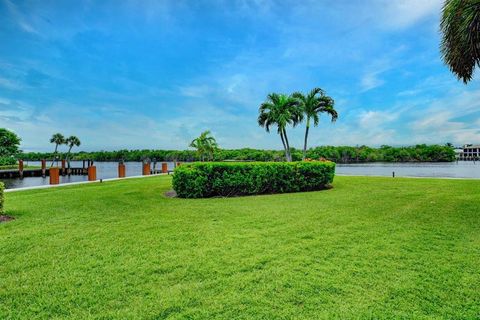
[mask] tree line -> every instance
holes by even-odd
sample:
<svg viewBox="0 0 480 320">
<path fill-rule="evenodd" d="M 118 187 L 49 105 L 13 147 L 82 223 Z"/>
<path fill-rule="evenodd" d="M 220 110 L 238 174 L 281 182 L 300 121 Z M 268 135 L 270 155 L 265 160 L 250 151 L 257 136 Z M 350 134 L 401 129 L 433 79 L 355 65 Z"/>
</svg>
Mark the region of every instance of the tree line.
<svg viewBox="0 0 480 320">
<path fill-rule="evenodd" d="M 383 146 L 376 148 L 365 146 L 321 146 L 306 150 L 306 158 L 315 159 L 325 159 L 340 163 L 385 162 L 450 162 L 455 160 L 455 153 L 451 146 L 421 144 L 413 146 L 401 147 Z M 146 159 L 157 161 L 198 161 L 205 160 L 204 155 L 194 150 L 120 150 L 116 151 L 73 152 L 68 156 L 73 160 L 116 161 L 122 160 L 127 161 L 142 161 Z M 218 161 L 234 160 L 239 161 L 284 161 L 285 157 L 283 150 L 267 150 L 245 148 L 241 149 L 217 149 L 207 160 Z M 43 153 L 31 152 L 19 154 L 19 157 L 25 160 L 36 161 L 43 159 L 52 159 L 56 156 L 67 158 L 65 153 Z M 303 157 L 303 150 L 292 148 L 289 150 L 293 161 L 300 161 Z"/>
</svg>

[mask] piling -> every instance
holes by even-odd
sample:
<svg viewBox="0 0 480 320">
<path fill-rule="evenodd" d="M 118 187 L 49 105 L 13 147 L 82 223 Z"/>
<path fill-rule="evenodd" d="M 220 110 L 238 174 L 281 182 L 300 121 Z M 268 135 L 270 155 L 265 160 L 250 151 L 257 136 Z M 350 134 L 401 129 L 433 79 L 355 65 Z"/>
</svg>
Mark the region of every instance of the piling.
<svg viewBox="0 0 480 320">
<path fill-rule="evenodd" d="M 88 181 L 95 181 L 96 179 L 96 167 L 94 166 L 89 166 L 88 169 Z"/>
<path fill-rule="evenodd" d="M 143 175 L 150 175 L 150 163 L 148 162 L 144 162 L 143 165 Z"/>
<path fill-rule="evenodd" d="M 166 162 L 163 162 L 162 165 L 162 173 L 168 173 L 168 167 Z"/>
<path fill-rule="evenodd" d="M 19 160 L 18 166 L 19 170 L 19 174 L 21 179 L 23 178 L 24 170 L 24 165 L 23 160 Z"/>
<path fill-rule="evenodd" d="M 395 172 L 393 170 L 392 175 L 392 177 L 395 178 Z"/>
<path fill-rule="evenodd" d="M 124 178 L 126 175 L 126 168 L 124 163 L 119 163 L 118 166 L 118 177 L 120 178 Z"/>
<path fill-rule="evenodd" d="M 45 177 L 46 175 L 46 160 L 44 159 L 42 160 L 41 161 L 41 167 L 42 173 L 42 177 Z"/>
<path fill-rule="evenodd" d="M 58 167 L 52 167 L 49 169 L 49 173 L 50 183 L 51 185 L 55 185 L 59 184 L 60 179 L 59 178 L 60 172 Z"/>
</svg>

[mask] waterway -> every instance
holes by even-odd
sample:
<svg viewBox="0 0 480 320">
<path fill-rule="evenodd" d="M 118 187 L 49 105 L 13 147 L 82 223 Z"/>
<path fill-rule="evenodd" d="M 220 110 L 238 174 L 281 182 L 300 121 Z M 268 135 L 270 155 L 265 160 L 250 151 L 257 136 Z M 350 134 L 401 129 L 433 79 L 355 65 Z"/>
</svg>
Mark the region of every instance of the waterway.
<svg viewBox="0 0 480 320">
<path fill-rule="evenodd" d="M 337 164 L 336 173 L 342 175 L 381 176 L 392 176 L 394 171 L 396 177 L 424 177 L 447 178 L 473 178 L 480 179 L 480 162 L 462 161 L 449 163 L 373 163 L 351 164 Z M 29 177 L 22 179 L 2 179 L 8 189 L 45 185 L 49 184 L 49 178 L 35 177 Z M 118 174 L 118 162 L 96 162 L 97 172 L 97 179 L 117 178 Z M 137 176 L 142 174 L 142 162 L 126 162 L 126 176 Z M 87 176 L 72 176 L 60 176 L 60 183 L 78 182 L 87 180 Z M 82 162 L 72 161 L 72 167 L 82 167 Z M 174 169 L 174 162 L 168 162 L 169 171 Z M 40 162 L 28 162 L 27 165 L 33 165 L 40 166 Z M 161 163 L 157 163 L 157 169 L 161 169 Z"/>
</svg>

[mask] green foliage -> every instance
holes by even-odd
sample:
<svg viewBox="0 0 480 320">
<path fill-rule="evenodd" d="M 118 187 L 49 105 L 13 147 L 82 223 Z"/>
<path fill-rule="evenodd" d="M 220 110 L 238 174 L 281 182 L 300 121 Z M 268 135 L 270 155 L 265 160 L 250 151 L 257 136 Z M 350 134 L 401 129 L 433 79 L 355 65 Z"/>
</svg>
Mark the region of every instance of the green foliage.
<svg viewBox="0 0 480 320">
<path fill-rule="evenodd" d="M 15 133 L 4 128 L 0 128 L 0 157 L 8 157 L 16 155 L 19 151 L 19 147 L 21 140 Z"/>
<path fill-rule="evenodd" d="M 267 96 L 267 100 L 260 105 L 259 109 L 259 113 L 257 121 L 260 126 L 265 128 L 266 132 L 270 132 L 270 127 L 275 126 L 277 127 L 277 132 L 280 136 L 284 148 L 287 161 L 293 161 L 290 152 L 290 147 L 286 129 L 288 125 L 296 126 L 298 124 L 303 120 L 303 111 L 297 98 L 283 94 L 272 93 Z"/>
<path fill-rule="evenodd" d="M 455 75 L 465 83 L 471 80 L 476 66 L 480 64 L 480 0 L 446 0 L 443 9 L 440 28 L 443 34 L 441 45 L 441 51 L 444 61 Z"/>
<path fill-rule="evenodd" d="M 446 162 L 455 160 L 455 154 L 452 147 L 436 145 L 426 145 L 425 144 L 406 147 L 397 147 L 383 146 L 379 148 L 374 148 L 366 146 L 325 146 L 312 148 L 307 151 L 307 158 L 316 159 L 324 158 L 337 163 L 382 162 Z M 159 161 L 200 161 L 201 159 L 198 153 L 192 150 L 121 150 L 115 151 L 80 152 L 72 153 L 73 160 L 115 161 L 121 160 L 130 161 L 141 161 L 147 158 Z M 277 150 L 267 150 L 245 148 L 241 149 L 217 149 L 213 156 L 213 161 L 236 160 L 241 161 L 285 161 L 284 152 Z M 36 161 L 43 159 L 54 159 L 55 153 L 36 153 L 32 152 L 19 155 L 25 160 Z M 302 151 L 291 147 L 290 151 L 293 161 L 298 161 L 302 159 Z"/>
<path fill-rule="evenodd" d="M 4 183 L 0 182 L 0 215 L 4 214 L 4 192 L 5 186 L 4 188 Z"/>
<path fill-rule="evenodd" d="M 229 196 L 278 193 L 306 191 L 320 190 L 333 181 L 335 169 L 335 164 L 331 162 L 271 162 L 267 163 L 199 163 L 185 164 L 175 169 L 173 180 L 173 186 L 179 197 L 188 198 L 197 198 L 217 196 Z"/>
<path fill-rule="evenodd" d="M 195 138 L 190 144 L 189 146 L 196 149 L 197 152 L 202 161 L 205 160 L 206 157 L 211 160 L 213 158 L 214 152 L 218 149 L 218 145 L 215 139 L 211 134 L 212 133 L 208 130 L 201 133 L 199 137 Z"/>
<path fill-rule="evenodd" d="M 17 162 L 15 158 L 10 156 L 11 157 L 0 157 L 0 166 L 11 166 L 16 164 Z"/>
<path fill-rule="evenodd" d="M 298 92 L 292 94 L 293 97 L 299 101 L 299 106 L 302 110 L 306 119 L 306 125 L 304 141 L 303 154 L 303 159 L 306 159 L 306 154 L 309 130 L 310 126 L 310 121 L 313 120 L 313 125 L 316 126 L 319 124 L 320 118 L 320 114 L 324 113 L 330 115 L 332 123 L 336 121 L 338 117 L 338 114 L 334 107 L 334 100 L 330 97 L 326 95 L 324 91 L 320 88 L 314 88 L 306 95 L 302 93 Z"/>
</svg>

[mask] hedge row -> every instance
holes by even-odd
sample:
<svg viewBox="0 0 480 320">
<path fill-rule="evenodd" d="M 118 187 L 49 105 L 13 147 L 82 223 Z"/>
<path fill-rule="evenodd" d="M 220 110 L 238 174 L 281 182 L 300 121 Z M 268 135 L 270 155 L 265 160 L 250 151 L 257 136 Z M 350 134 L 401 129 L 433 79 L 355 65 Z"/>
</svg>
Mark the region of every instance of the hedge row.
<svg viewBox="0 0 480 320">
<path fill-rule="evenodd" d="M 279 193 L 320 190 L 333 181 L 335 170 L 335 163 L 327 161 L 323 162 L 278 162 L 262 163 L 258 162 L 252 163 L 225 163 L 219 162 L 183 164 L 175 169 L 173 179 L 173 187 L 179 197 L 186 198 L 201 198 L 217 196 L 230 196 Z"/>
<path fill-rule="evenodd" d="M 15 158 L 11 157 L 0 157 L 0 166 L 14 165 L 17 164 L 17 160 Z"/>
<path fill-rule="evenodd" d="M 4 185 L 1 181 L 0 184 L 0 215 L 4 214 Z"/>
</svg>

